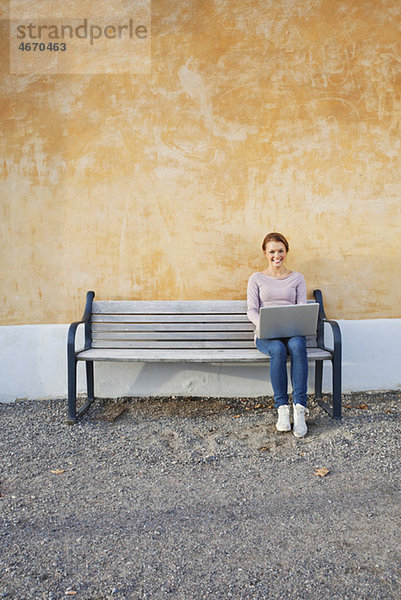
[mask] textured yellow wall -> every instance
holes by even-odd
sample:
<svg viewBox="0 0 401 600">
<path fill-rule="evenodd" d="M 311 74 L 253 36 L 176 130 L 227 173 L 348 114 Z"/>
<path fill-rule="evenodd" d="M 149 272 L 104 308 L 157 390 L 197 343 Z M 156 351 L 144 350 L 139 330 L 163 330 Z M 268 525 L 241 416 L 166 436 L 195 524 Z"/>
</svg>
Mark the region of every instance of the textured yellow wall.
<svg viewBox="0 0 401 600">
<path fill-rule="evenodd" d="M 324 291 L 329 316 L 340 318 L 401 317 L 400 243 L 401 205 L 401 10 L 400 0 L 176 0 L 152 1 L 152 75 L 18 76 L 8 74 L 8 24 L 4 4 L 1 35 L 2 79 L 0 102 L 3 128 L 0 183 L 2 256 L 0 268 L 2 295 L 1 324 L 70 322 L 82 312 L 85 291 L 92 288 L 101 299 L 244 299 L 248 275 L 265 267 L 259 244 L 267 231 L 280 230 L 288 236 L 291 247 L 290 266 L 304 273 L 310 291 L 318 285 Z"/>
</svg>

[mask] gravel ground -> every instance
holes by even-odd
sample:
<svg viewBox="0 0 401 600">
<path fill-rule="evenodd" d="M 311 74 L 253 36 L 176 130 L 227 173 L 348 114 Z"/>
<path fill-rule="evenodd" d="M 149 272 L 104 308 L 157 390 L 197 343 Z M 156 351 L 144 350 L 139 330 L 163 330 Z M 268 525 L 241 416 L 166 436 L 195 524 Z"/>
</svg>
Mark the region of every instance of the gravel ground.
<svg viewBox="0 0 401 600">
<path fill-rule="evenodd" d="M 25 401 L 0 406 L 0 514 L 0 598 L 55 600 L 71 597 L 83 600 L 130 599 L 232 600 L 400 599 L 400 392 L 352 394 L 344 397 L 343 422 L 335 422 L 310 400 L 309 434 L 303 439 L 275 431 L 275 415 L 271 398 L 248 399 L 172 398 L 97 400 L 78 425 L 66 425 L 66 407 L 63 401 Z M 315 474 L 320 468 L 330 471 L 324 477 Z"/>
</svg>

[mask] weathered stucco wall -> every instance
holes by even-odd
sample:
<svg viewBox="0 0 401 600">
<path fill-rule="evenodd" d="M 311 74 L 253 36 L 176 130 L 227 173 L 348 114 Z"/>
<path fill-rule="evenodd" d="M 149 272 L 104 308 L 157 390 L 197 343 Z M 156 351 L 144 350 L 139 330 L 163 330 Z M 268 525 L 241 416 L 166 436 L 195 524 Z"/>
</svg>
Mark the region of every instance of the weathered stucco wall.
<svg viewBox="0 0 401 600">
<path fill-rule="evenodd" d="M 292 247 L 290 266 L 305 273 L 309 290 L 321 286 L 330 316 L 348 319 L 401 317 L 401 281 L 399 263 L 399 227 L 401 220 L 401 6 L 398 0 L 254 0 L 154 0 L 152 4 L 152 75 L 40 76 L 8 75 L 8 25 L 5 4 L 0 41 L 3 70 L 0 103 L 3 129 L 0 183 L 2 258 L 0 265 L 2 294 L 1 324 L 68 323 L 82 312 L 85 290 L 94 288 L 99 298 L 180 299 L 244 298 L 248 276 L 265 265 L 259 243 L 270 229 L 286 233 Z"/>
</svg>

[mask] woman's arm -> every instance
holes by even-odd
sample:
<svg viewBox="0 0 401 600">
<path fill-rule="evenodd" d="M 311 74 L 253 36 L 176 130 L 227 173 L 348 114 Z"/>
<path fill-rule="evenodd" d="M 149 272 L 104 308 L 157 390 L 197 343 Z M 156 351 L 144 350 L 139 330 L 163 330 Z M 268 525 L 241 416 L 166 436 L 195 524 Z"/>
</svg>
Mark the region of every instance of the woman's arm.
<svg viewBox="0 0 401 600">
<path fill-rule="evenodd" d="M 258 325 L 259 317 L 260 300 L 259 293 L 259 288 L 255 280 L 254 275 L 249 278 L 247 289 L 247 315 L 249 320 L 256 326 Z"/>
<path fill-rule="evenodd" d="M 299 282 L 296 288 L 296 304 L 306 304 L 307 302 L 307 291 L 305 279 L 303 275 L 299 273 Z"/>
</svg>

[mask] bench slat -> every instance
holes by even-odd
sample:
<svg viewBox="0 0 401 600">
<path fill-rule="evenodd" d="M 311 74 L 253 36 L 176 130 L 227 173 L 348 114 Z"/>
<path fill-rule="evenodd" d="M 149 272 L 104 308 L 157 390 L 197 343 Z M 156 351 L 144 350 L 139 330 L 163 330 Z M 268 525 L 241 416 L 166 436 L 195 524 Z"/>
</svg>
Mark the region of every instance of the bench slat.
<svg viewBox="0 0 401 600">
<path fill-rule="evenodd" d="M 176 348 L 180 349 L 190 349 L 199 348 L 212 349 L 217 348 L 221 349 L 238 348 L 255 348 L 253 341 L 238 341 L 204 340 L 191 341 L 187 340 L 177 341 L 152 341 L 148 340 L 138 341 L 123 341 L 113 340 L 101 341 L 93 340 L 92 345 L 93 348 L 136 348 L 151 349 L 155 348 L 160 349 L 172 349 Z"/>
<path fill-rule="evenodd" d="M 253 332 L 224 332 L 202 331 L 194 332 L 188 331 L 184 332 L 180 331 L 151 331 L 147 332 L 121 331 L 116 332 L 94 332 L 92 337 L 93 341 L 108 340 L 119 340 L 123 341 L 136 340 L 195 340 L 219 340 L 223 343 L 227 340 L 247 340 L 253 342 Z"/>
<path fill-rule="evenodd" d="M 170 338 L 164 340 L 146 339 L 134 340 L 130 339 L 126 340 L 106 339 L 92 340 L 92 347 L 105 349 L 110 348 L 162 348 L 166 349 L 175 348 L 213 348 L 217 347 L 222 348 L 256 348 L 253 339 L 233 340 L 219 339 L 215 340 L 211 339 L 194 340 L 182 339 L 171 340 Z M 316 342 L 308 343 L 306 348 L 316 348 Z"/>
<path fill-rule="evenodd" d="M 165 362 L 199 362 L 199 363 L 216 361 L 217 363 L 238 362 L 265 362 L 270 359 L 259 352 L 255 347 L 249 349 L 193 349 L 189 350 L 177 349 L 170 349 L 168 353 L 162 349 L 105 349 L 91 349 L 80 352 L 77 356 L 77 360 L 101 360 L 106 362 L 111 361 Z"/>
<path fill-rule="evenodd" d="M 248 321 L 247 323 L 191 323 L 103 323 L 94 323 L 92 327 L 92 331 L 97 333 L 102 332 L 127 331 L 155 331 L 159 332 L 164 331 L 197 331 L 201 332 L 210 331 L 243 331 L 254 332 L 254 325 Z"/>
<path fill-rule="evenodd" d="M 179 314 L 175 315 L 171 314 L 154 314 L 150 315 L 144 314 L 128 314 L 92 314 L 92 323 L 128 323 L 132 322 L 139 323 L 171 323 L 205 323 L 210 322 L 215 323 L 236 322 L 249 324 L 250 322 L 246 314 L 235 314 L 231 313 L 227 314 Z"/>
<path fill-rule="evenodd" d="M 237 313 L 246 313 L 247 308 L 246 302 L 241 300 L 235 301 L 209 301 L 204 301 L 94 301 L 92 307 L 93 314 L 117 314 L 137 313 L 140 314 L 177 314 L 181 314 L 202 313 L 207 314 L 220 313 L 224 314 Z"/>
</svg>

